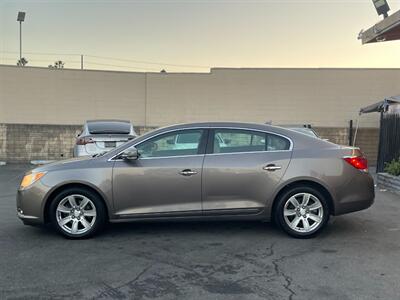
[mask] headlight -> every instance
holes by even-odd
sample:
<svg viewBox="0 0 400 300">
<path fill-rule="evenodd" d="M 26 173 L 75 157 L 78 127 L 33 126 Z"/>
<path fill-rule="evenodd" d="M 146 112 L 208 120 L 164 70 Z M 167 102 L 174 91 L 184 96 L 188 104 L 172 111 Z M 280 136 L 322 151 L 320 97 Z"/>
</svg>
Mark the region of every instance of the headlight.
<svg viewBox="0 0 400 300">
<path fill-rule="evenodd" d="M 45 172 L 33 172 L 26 174 L 22 180 L 21 184 L 20 185 L 20 189 L 23 189 L 31 185 L 37 181 L 41 178 L 47 173 Z"/>
</svg>

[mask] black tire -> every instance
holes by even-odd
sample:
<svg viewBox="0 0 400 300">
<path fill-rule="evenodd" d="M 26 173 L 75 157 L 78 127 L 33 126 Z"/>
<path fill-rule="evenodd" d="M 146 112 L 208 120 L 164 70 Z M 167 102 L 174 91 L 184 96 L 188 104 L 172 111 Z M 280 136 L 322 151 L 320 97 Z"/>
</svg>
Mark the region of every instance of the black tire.
<svg viewBox="0 0 400 300">
<path fill-rule="evenodd" d="M 296 186 L 284 192 L 279 198 L 276 205 L 273 214 L 274 220 L 282 230 L 292 237 L 303 239 L 315 237 L 326 225 L 329 219 L 330 214 L 327 197 L 317 189 L 309 186 Z M 322 221 L 311 230 L 307 232 L 300 232 L 291 228 L 287 223 L 284 216 L 284 211 L 285 205 L 292 196 L 297 195 L 303 193 L 310 194 L 315 197 L 320 201 L 322 208 L 323 213 L 322 217 Z"/>
<path fill-rule="evenodd" d="M 77 187 L 73 187 L 71 188 L 67 188 L 56 195 L 50 204 L 48 214 L 53 228 L 65 237 L 71 239 L 83 239 L 91 237 L 97 233 L 103 228 L 106 223 L 107 219 L 107 211 L 105 206 L 102 200 L 97 194 L 90 190 L 85 188 Z M 71 195 L 81 195 L 87 198 L 92 202 L 95 207 L 96 217 L 90 229 L 83 233 L 78 233 L 74 234 L 70 233 L 65 230 L 58 224 L 57 217 L 57 208 L 60 202 L 64 199 Z"/>
</svg>

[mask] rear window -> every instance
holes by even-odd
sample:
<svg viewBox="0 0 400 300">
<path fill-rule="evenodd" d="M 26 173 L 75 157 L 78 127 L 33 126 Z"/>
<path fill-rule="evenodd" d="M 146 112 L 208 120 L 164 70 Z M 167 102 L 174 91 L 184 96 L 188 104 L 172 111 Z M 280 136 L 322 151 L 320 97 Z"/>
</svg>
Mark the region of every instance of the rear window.
<svg viewBox="0 0 400 300">
<path fill-rule="evenodd" d="M 88 125 L 88 129 L 90 134 L 130 134 L 131 124 L 126 122 L 106 121 L 108 122 L 89 122 Z"/>
<path fill-rule="evenodd" d="M 298 132 L 314 137 L 318 137 L 316 133 L 311 129 L 305 128 L 288 128 L 291 130 Z"/>
</svg>

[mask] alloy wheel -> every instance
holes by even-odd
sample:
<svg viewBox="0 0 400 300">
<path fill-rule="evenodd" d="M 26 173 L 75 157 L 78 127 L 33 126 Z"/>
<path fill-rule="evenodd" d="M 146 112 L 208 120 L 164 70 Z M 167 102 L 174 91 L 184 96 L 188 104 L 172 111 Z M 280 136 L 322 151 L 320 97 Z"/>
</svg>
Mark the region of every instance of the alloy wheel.
<svg viewBox="0 0 400 300">
<path fill-rule="evenodd" d="M 67 233 L 75 235 L 79 235 L 87 232 L 92 229 L 96 221 L 97 214 L 95 205 L 90 199 L 85 196 L 78 194 L 72 194 L 74 195 L 69 195 L 61 200 L 58 205 L 56 211 L 56 217 L 58 225 Z"/>
<path fill-rule="evenodd" d="M 284 219 L 287 225 L 293 230 L 300 233 L 307 233 L 311 232 L 317 228 L 323 222 L 324 212 L 323 207 L 321 201 L 317 197 L 312 194 L 308 193 L 297 193 L 289 198 L 286 202 L 283 209 Z"/>
</svg>

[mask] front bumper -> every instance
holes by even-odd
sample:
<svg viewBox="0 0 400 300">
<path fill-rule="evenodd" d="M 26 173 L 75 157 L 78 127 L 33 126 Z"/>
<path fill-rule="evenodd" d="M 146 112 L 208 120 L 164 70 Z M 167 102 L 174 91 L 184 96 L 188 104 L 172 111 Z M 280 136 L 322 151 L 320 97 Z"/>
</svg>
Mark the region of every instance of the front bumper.
<svg viewBox="0 0 400 300">
<path fill-rule="evenodd" d="M 50 188 L 42 184 L 40 180 L 29 187 L 23 190 L 19 189 L 17 193 L 16 201 L 17 207 L 17 216 L 21 219 L 24 224 L 29 225 L 33 225 L 44 224 L 44 217 L 45 199 L 47 194 Z"/>
</svg>

